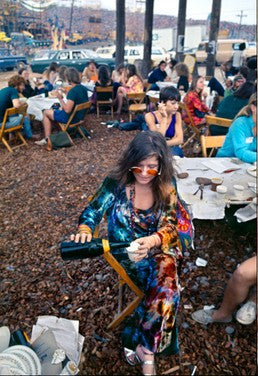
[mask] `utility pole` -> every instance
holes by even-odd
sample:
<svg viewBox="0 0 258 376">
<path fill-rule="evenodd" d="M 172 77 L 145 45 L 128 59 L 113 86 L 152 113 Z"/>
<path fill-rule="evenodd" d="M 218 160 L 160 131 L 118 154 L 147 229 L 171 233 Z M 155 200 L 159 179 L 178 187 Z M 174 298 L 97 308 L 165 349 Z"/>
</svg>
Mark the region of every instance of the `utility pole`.
<svg viewBox="0 0 258 376">
<path fill-rule="evenodd" d="M 210 76 L 214 76 L 215 63 L 216 53 L 216 47 L 219 28 L 220 21 L 221 5 L 221 0 L 213 0 L 211 17 L 210 26 L 209 41 L 207 51 L 208 54 L 207 59 L 206 75 Z"/>
<path fill-rule="evenodd" d="M 69 35 L 71 38 L 72 33 L 72 29 L 73 17 L 74 4 L 74 0 L 71 0 L 71 10 L 70 15 L 69 30 Z"/>
<path fill-rule="evenodd" d="M 144 47 L 143 62 L 141 74 L 142 74 L 143 78 L 147 78 L 148 73 L 150 72 L 151 67 L 151 63 L 152 41 L 153 22 L 154 0 L 147 0 L 146 3 L 145 11 L 144 32 Z"/>
<path fill-rule="evenodd" d="M 125 0 L 116 0 L 116 50 L 115 61 L 115 65 L 116 69 L 123 61 L 124 63 L 124 55 L 125 35 Z"/>
<path fill-rule="evenodd" d="M 240 15 L 237 15 L 235 16 L 240 18 L 239 22 L 238 37 L 240 37 L 241 28 L 242 24 L 242 19 L 243 17 L 247 17 L 248 16 L 243 14 L 243 10 L 241 10 L 240 13 Z"/>
<path fill-rule="evenodd" d="M 186 12 L 187 4 L 187 0 L 179 0 L 178 16 L 177 25 L 177 33 L 176 52 L 176 58 L 179 62 L 183 60 L 184 52 L 185 29 Z"/>
</svg>

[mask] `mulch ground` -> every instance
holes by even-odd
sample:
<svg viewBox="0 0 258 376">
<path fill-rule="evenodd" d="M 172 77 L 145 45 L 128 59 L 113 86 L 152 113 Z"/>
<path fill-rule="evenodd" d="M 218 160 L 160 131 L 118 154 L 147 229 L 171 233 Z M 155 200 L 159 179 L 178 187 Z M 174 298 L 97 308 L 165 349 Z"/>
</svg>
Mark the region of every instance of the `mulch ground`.
<svg viewBox="0 0 258 376">
<path fill-rule="evenodd" d="M 80 332 L 85 338 L 80 367 L 81 374 L 94 375 L 135 375 L 141 373 L 140 367 L 131 367 L 124 361 L 120 338 L 121 326 L 113 331 L 107 331 L 107 325 L 112 320 L 117 308 L 117 278 L 115 273 L 102 258 L 70 262 L 62 261 L 59 251 L 60 241 L 65 239 L 76 230 L 79 215 L 87 203 L 87 199 L 96 189 L 116 160 L 118 156 L 137 132 L 124 132 L 101 125 L 100 121 L 111 120 L 105 116 L 97 120 L 95 115 L 89 115 L 87 122 L 92 138 L 87 142 L 80 139 L 75 139 L 76 147 L 49 152 L 31 142 L 28 149 L 22 147 L 10 155 L 1 145 L 0 151 L 1 175 L 1 200 L 0 204 L 1 228 L 1 247 L 0 324 L 9 326 L 10 330 L 23 329 L 29 334 L 39 315 L 54 315 L 59 317 L 80 320 Z M 256 242 L 254 226 L 232 225 L 232 215 L 229 220 L 213 221 L 195 221 L 195 248 L 185 258 L 181 275 L 182 294 L 178 320 L 181 356 L 157 357 L 157 374 L 190 375 L 193 365 L 197 367 L 196 375 L 256 375 L 256 323 L 246 327 L 234 321 L 229 324 L 214 324 L 207 327 L 195 323 L 191 318 L 191 313 L 205 304 L 213 304 L 217 305 L 221 302 L 227 281 L 239 263 L 254 254 Z M 209 261 L 205 268 L 196 267 L 194 261 L 199 256 Z M 193 309 L 185 309 L 186 304 L 191 305 Z M 189 148 L 186 155 L 192 155 Z"/>
</svg>

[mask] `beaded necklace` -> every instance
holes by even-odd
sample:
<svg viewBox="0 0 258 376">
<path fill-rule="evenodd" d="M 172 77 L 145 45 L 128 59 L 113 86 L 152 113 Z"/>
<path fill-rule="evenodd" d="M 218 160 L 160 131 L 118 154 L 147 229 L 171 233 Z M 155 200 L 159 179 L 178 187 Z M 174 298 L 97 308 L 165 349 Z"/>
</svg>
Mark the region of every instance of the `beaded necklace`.
<svg viewBox="0 0 258 376">
<path fill-rule="evenodd" d="M 136 220 L 135 205 L 135 184 L 130 185 L 130 198 L 129 203 L 130 215 L 130 219 L 131 235 L 133 240 L 135 240 L 136 239 L 135 234 L 135 224 Z M 147 231 L 147 236 L 148 236 L 152 234 L 156 231 L 157 213 L 153 211 L 148 218 L 147 223 L 148 228 Z"/>
</svg>

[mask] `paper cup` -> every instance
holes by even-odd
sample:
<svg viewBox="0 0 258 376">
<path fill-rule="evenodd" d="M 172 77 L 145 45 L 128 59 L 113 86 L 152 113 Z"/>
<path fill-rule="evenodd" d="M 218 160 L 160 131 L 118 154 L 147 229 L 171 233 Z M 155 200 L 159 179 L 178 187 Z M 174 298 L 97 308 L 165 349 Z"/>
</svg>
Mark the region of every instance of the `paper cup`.
<svg viewBox="0 0 258 376">
<path fill-rule="evenodd" d="M 129 247 L 126 248 L 128 256 L 131 261 L 135 262 L 135 251 L 137 251 L 139 247 L 139 243 L 135 242 L 132 242 Z"/>
<path fill-rule="evenodd" d="M 217 186 L 221 185 L 223 181 L 223 179 L 219 177 L 214 177 L 216 178 L 211 178 L 211 190 L 215 192 L 216 192 Z"/>
<path fill-rule="evenodd" d="M 235 185 L 233 186 L 234 190 L 234 193 L 237 199 L 242 199 L 244 195 L 244 186 L 240 185 Z"/>
<path fill-rule="evenodd" d="M 226 186 L 223 185 L 219 185 L 216 187 L 216 191 L 221 194 L 225 194 L 227 191 L 228 190 Z"/>
</svg>

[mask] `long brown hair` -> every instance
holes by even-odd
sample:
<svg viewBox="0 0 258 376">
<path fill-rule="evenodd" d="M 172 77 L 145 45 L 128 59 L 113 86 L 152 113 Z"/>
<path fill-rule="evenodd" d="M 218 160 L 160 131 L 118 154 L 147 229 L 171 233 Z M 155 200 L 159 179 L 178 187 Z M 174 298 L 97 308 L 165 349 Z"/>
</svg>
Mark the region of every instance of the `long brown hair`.
<svg viewBox="0 0 258 376">
<path fill-rule="evenodd" d="M 196 89 L 198 80 L 201 78 L 203 78 L 203 77 L 199 75 L 194 77 L 193 77 L 191 85 L 189 89 L 189 91 L 193 91 L 197 92 Z M 201 99 L 202 94 L 201 90 L 199 93 L 197 93 L 200 99 Z"/>
<path fill-rule="evenodd" d="M 169 196 L 171 188 L 171 183 L 173 175 L 172 159 L 170 151 L 163 136 L 159 132 L 145 131 L 137 134 L 135 138 L 131 142 L 118 161 L 114 169 L 110 172 L 109 177 L 113 178 L 121 185 L 128 185 L 134 183 L 135 179 L 134 175 L 130 170 L 131 167 L 136 166 L 142 161 L 150 157 L 155 156 L 157 157 L 159 165 L 159 174 L 152 181 L 152 188 L 154 199 L 154 209 L 156 210 L 164 204 L 166 206 L 169 202 Z"/>
</svg>

